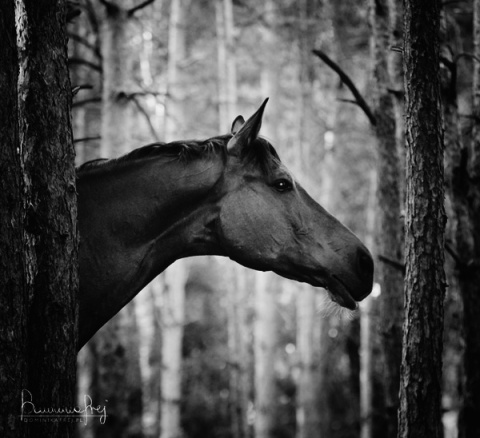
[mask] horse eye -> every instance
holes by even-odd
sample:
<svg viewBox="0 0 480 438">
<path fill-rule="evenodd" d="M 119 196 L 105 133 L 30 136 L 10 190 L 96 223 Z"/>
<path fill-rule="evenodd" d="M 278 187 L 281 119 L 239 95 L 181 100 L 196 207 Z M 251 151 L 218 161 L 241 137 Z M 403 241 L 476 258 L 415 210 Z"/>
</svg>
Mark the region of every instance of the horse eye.
<svg viewBox="0 0 480 438">
<path fill-rule="evenodd" d="M 275 189 L 280 192 L 284 192 L 292 189 L 292 183 L 288 180 L 284 179 L 280 179 L 276 181 L 275 180 L 274 185 Z"/>
</svg>

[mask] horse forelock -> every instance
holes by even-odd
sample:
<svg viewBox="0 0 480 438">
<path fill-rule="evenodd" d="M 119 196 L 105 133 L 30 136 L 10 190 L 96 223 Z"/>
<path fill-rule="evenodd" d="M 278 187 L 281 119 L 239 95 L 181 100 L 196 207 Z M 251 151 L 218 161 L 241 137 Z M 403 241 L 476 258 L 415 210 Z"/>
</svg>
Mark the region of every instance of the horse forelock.
<svg viewBox="0 0 480 438">
<path fill-rule="evenodd" d="M 250 145 L 242 149 L 242 154 L 241 156 L 242 160 L 248 163 L 252 163 L 260 168 L 263 174 L 268 177 L 276 172 L 280 168 L 285 169 L 274 147 L 263 137 L 259 137 Z"/>
</svg>

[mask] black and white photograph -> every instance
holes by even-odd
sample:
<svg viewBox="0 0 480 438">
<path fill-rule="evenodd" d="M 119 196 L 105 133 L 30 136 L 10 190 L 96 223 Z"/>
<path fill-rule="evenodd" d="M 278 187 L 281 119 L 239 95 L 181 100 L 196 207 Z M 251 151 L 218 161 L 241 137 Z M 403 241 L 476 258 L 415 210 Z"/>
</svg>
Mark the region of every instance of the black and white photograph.
<svg viewBox="0 0 480 438">
<path fill-rule="evenodd" d="M 480 438 L 480 0 L 0 0 L 0 438 Z"/>
</svg>

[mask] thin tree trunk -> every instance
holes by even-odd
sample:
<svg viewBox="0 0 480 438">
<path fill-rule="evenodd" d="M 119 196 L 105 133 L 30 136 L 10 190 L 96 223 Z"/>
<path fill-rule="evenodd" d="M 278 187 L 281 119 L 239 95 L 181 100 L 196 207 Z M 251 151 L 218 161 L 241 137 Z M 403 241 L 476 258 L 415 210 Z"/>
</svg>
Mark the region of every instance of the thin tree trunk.
<svg viewBox="0 0 480 438">
<path fill-rule="evenodd" d="M 249 297 L 247 283 L 247 277 L 245 268 L 239 265 L 232 265 L 230 269 L 231 280 L 228 289 L 229 297 L 227 301 L 228 333 L 230 394 L 229 400 L 230 404 L 230 413 L 232 425 L 232 434 L 234 438 L 249 438 L 249 428 L 247 420 L 247 416 L 250 388 L 248 372 L 249 357 L 248 338 L 248 327 L 247 308 L 249 301 Z"/>
<path fill-rule="evenodd" d="M 372 310 L 374 297 L 370 294 L 360 305 L 360 407 L 361 415 L 360 438 L 373 438 L 373 378 L 373 331 Z M 377 175 L 375 170 L 370 170 L 370 185 L 367 209 L 367 237 L 365 241 L 366 246 L 373 250 L 374 246 L 374 236 L 376 225 L 376 211 Z"/>
<path fill-rule="evenodd" d="M 161 438 L 180 438 L 183 434 L 181 429 L 180 416 L 182 365 L 182 347 L 185 319 L 185 289 L 188 273 L 185 261 L 179 260 L 165 271 L 165 284 L 161 309 L 162 333 L 161 401 Z"/>
<path fill-rule="evenodd" d="M 255 381 L 254 385 L 255 391 L 255 411 L 254 434 L 255 438 L 273 438 L 274 430 L 276 423 L 276 409 L 275 360 L 275 352 L 277 337 L 277 315 L 275 295 L 279 281 L 268 273 L 256 272 L 255 283 L 255 311 L 254 334 Z"/>
<path fill-rule="evenodd" d="M 104 438 L 113 437 L 135 437 L 141 435 L 142 400 L 141 377 L 139 364 L 138 333 L 136 321 L 134 302 L 130 302 L 110 321 L 102 327 L 92 341 L 96 372 L 93 381 L 94 389 L 94 400 L 109 400 L 106 405 L 108 417 L 104 425 L 95 421 L 95 436 Z M 105 14 L 101 29 L 103 82 L 102 87 L 101 132 L 101 156 L 115 158 L 133 149 L 131 140 L 133 115 L 129 94 L 131 90 L 130 82 L 133 75 L 133 55 L 130 45 L 133 35 L 132 19 L 128 12 L 129 2 L 124 1 L 122 7 L 114 4 L 104 7 Z"/>
<path fill-rule="evenodd" d="M 405 35 L 404 54 L 406 105 L 407 169 L 406 217 L 406 276 L 405 295 L 406 299 L 400 391 L 399 437 L 421 437 L 436 438 L 442 436 L 441 410 L 442 347 L 443 325 L 443 305 L 445 293 L 444 249 L 445 214 L 443 205 L 444 193 L 443 141 L 439 70 L 439 39 L 440 5 L 436 0 L 406 0 L 405 5 Z"/>
<path fill-rule="evenodd" d="M 215 6 L 217 41 L 217 60 L 218 82 L 218 94 L 219 126 L 220 132 L 228 132 L 236 115 L 237 97 L 236 74 L 236 64 L 234 34 L 234 26 L 233 7 L 232 0 L 215 0 Z"/>
<path fill-rule="evenodd" d="M 461 286 L 464 309 L 464 331 L 465 341 L 464 364 L 465 379 L 464 386 L 464 398 L 459 427 L 459 438 L 468 438 L 480 436 L 480 318 L 478 318 L 480 311 L 480 228 L 477 224 L 480 224 L 480 128 L 478 122 L 480 115 L 480 66 L 479 62 L 474 62 L 473 87 L 473 112 L 475 116 L 469 153 L 463 151 L 458 164 L 456 175 L 458 179 L 457 183 L 465 201 L 465 160 L 467 164 L 469 180 L 468 197 L 468 205 L 469 223 L 458 224 L 460 228 L 456 239 L 463 244 L 457 248 L 458 253 L 463 255 L 465 264 L 461 269 L 459 277 Z M 476 58 L 480 58 L 480 0 L 474 0 L 474 54 Z"/>
<path fill-rule="evenodd" d="M 297 330 L 296 343 L 298 356 L 299 374 L 297 386 L 296 411 L 296 421 L 297 427 L 296 438 L 307 438 L 319 435 L 320 423 L 320 415 L 318 403 L 318 396 L 321 389 L 319 386 L 319 359 L 321 336 L 320 330 L 322 325 L 317 310 L 317 291 L 313 287 L 306 285 L 298 290 L 297 299 Z"/>
<path fill-rule="evenodd" d="M 185 260 L 179 260 L 165 271 L 164 276 L 165 280 L 161 312 L 162 328 L 162 356 L 161 379 L 160 434 L 161 438 L 180 438 L 183 434 L 181 429 L 180 412 L 182 369 L 182 353 L 183 331 L 185 316 L 185 287 L 187 279 L 187 268 Z M 185 11 L 186 4 L 185 0 L 171 0 L 169 29 L 167 77 L 167 97 L 165 111 L 164 133 L 166 141 L 170 141 L 183 135 L 182 127 L 184 116 L 185 102 L 182 93 L 183 72 L 180 65 L 186 56 Z"/>
<path fill-rule="evenodd" d="M 388 68 L 388 52 L 391 29 L 389 21 L 389 0 L 370 0 L 369 11 L 373 42 L 372 46 L 375 84 L 374 114 L 376 121 L 375 129 L 378 153 L 377 166 L 378 183 L 377 188 L 377 241 L 376 247 L 378 255 L 401 262 L 403 258 L 402 250 L 403 238 L 400 210 L 401 201 L 400 188 L 401 175 L 397 144 L 397 133 L 394 100 L 389 90 L 391 84 Z M 380 298 L 381 313 L 380 327 L 382 350 L 384 361 L 384 379 L 385 413 L 387 429 L 385 433 L 385 438 L 395 438 L 397 434 L 397 413 L 399 404 L 398 399 L 402 342 L 403 298 L 403 273 L 398 268 L 379 261 L 376 266 L 377 276 L 382 292 Z"/>
<path fill-rule="evenodd" d="M 182 93 L 183 87 L 183 72 L 180 64 L 184 60 L 186 55 L 185 16 L 186 0 L 171 0 L 168 39 L 168 51 L 167 82 L 166 86 L 167 92 L 167 98 L 165 108 L 164 133 L 166 141 L 172 141 L 175 139 L 182 138 L 183 134 L 182 129 L 185 100 Z"/>
</svg>

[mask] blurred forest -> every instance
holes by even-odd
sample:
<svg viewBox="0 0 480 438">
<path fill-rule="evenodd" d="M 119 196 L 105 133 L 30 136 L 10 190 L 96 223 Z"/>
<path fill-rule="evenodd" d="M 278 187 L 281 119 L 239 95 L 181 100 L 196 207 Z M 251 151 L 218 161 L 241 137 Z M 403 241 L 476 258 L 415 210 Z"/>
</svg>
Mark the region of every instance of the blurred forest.
<svg viewBox="0 0 480 438">
<path fill-rule="evenodd" d="M 154 0 L 77 0 L 78 15 L 69 24 L 69 56 L 71 81 L 76 93 L 73 104 L 73 128 L 78 165 L 100 157 L 115 157 L 148 143 L 192 138 L 201 139 L 228 132 L 236 115 L 250 116 L 266 96 L 270 98 L 261 133 L 274 145 L 285 164 L 313 197 L 358 235 L 376 255 L 377 282 L 372 293 L 354 314 L 331 307 L 325 291 L 268 274 L 250 271 L 226 259 L 206 257 L 181 260 L 152 282 L 81 350 L 78 360 L 78 395 L 81 404 L 86 393 L 97 404 L 106 404 L 108 418 L 104 425 L 95 419 L 78 425 L 78 437 L 245 438 L 249 437 L 306 438 L 317 436 L 335 438 L 396 436 L 397 397 L 403 303 L 403 154 L 403 98 L 401 40 L 402 13 L 399 2 L 339 0 Z M 472 2 L 445 2 L 442 14 L 442 70 L 446 97 L 453 100 L 452 111 L 445 114 L 446 136 L 455 135 L 454 143 L 471 136 L 473 53 Z M 462 404 L 463 366 L 463 306 L 459 288 L 454 219 L 447 225 L 450 250 L 446 260 L 448 287 L 446 300 L 442 403 L 445 438 L 457 437 L 457 421 Z M 343 75 L 348 76 L 364 100 L 360 103 Z M 453 218 L 452 195 L 447 206 Z"/>
</svg>

